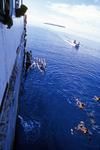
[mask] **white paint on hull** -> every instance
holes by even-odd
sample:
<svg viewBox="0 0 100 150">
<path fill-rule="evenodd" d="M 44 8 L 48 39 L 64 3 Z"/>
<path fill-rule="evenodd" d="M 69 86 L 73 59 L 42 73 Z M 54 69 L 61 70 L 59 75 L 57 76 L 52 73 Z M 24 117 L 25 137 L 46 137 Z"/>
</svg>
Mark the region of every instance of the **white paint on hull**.
<svg viewBox="0 0 100 150">
<path fill-rule="evenodd" d="M 23 31 L 23 18 L 13 18 L 13 26 L 9 29 L 8 30 L 6 26 L 5 26 L 0 23 L 0 105 L 1 105 L 3 94 L 4 96 L 5 86 L 6 88 L 6 83 L 9 82 L 9 77 L 10 79 L 11 74 L 15 61 L 16 55 L 16 51 L 19 45 L 21 40 L 21 36 Z"/>
</svg>

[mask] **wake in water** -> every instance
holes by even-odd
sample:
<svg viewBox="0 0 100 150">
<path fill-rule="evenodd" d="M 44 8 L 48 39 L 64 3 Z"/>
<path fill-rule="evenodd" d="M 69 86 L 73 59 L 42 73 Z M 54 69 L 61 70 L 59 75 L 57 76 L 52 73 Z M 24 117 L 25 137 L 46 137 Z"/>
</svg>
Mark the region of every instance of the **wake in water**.
<svg viewBox="0 0 100 150">
<path fill-rule="evenodd" d="M 40 130 L 41 126 L 40 122 L 39 122 L 35 120 L 34 120 L 30 121 L 32 120 L 26 121 L 19 115 L 18 116 L 19 120 L 20 118 L 20 123 L 23 128 L 25 135 L 26 139 L 25 137 L 27 143 L 36 141 L 40 135 Z"/>
<path fill-rule="evenodd" d="M 22 127 L 24 128 L 25 133 L 32 131 L 33 129 L 40 128 L 40 123 L 39 122 L 35 120 L 34 121 L 28 120 L 30 121 L 25 121 L 19 114 L 18 117 L 20 119 Z"/>
</svg>

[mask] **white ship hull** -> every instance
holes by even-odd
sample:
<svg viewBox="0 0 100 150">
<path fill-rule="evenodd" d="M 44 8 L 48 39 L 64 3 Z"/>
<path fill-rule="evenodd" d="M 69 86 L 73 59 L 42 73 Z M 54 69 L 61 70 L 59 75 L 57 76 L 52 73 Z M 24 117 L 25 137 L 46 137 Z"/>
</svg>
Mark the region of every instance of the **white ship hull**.
<svg viewBox="0 0 100 150">
<path fill-rule="evenodd" d="M 13 13 L 13 10 L 15 10 L 12 5 L 16 3 L 14 2 L 18 2 L 19 1 L 10 0 L 9 6 L 10 10 L 8 14 L 8 8 L 7 11 L 5 6 L 5 10 L 3 13 L 4 8 L 3 7 L 4 2 L 6 3 L 9 1 L 0 0 L 0 150 L 11 150 L 13 145 L 14 137 L 15 134 L 16 120 L 18 105 L 18 99 L 20 86 L 21 80 L 21 75 L 23 66 L 24 54 L 24 53 L 26 42 L 25 35 L 26 37 L 26 19 L 21 16 L 17 18 L 15 15 L 16 14 L 10 14 L 11 8 Z M 2 18 L 4 19 L 6 20 L 2 20 Z"/>
<path fill-rule="evenodd" d="M 21 18 L 17 20 L 15 18 L 14 23 L 15 24 L 10 30 L 5 27 L 4 25 L 0 24 L 0 106 L 2 101 L 2 100 L 6 85 L 9 81 L 13 67 L 15 62 L 16 56 L 16 52 L 19 45 L 20 44 L 21 36 L 23 32 L 23 18 Z"/>
</svg>

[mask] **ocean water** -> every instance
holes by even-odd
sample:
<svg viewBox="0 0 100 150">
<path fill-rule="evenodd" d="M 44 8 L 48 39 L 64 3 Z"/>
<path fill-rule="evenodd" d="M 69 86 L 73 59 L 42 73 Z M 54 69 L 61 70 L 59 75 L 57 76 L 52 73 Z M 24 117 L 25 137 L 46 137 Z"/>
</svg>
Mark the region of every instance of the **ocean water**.
<svg viewBox="0 0 100 150">
<path fill-rule="evenodd" d="M 38 69 L 33 69 L 28 72 L 27 76 L 23 80 L 22 88 L 20 92 L 19 102 L 18 119 L 17 117 L 16 133 L 14 149 L 19 150 L 55 150 L 100 150 L 100 102 L 95 101 L 93 98 L 95 95 L 100 96 L 100 46 L 98 43 L 91 41 L 72 35 L 66 33 L 53 30 L 49 28 L 29 27 L 27 34 L 27 50 L 31 50 L 34 57 L 45 58 L 47 64 L 46 71 L 43 75 Z M 81 122 L 79 121 L 84 121 L 85 125 L 89 129 L 89 134 L 84 134 L 76 130 L 72 132 L 75 127 Z M 71 40 L 75 39 L 75 38 L 81 42 L 81 47 L 77 50 L 68 44 L 65 40 Z M 85 103 L 85 109 L 81 109 L 77 107 L 76 102 L 76 98 L 78 98 Z"/>
</svg>

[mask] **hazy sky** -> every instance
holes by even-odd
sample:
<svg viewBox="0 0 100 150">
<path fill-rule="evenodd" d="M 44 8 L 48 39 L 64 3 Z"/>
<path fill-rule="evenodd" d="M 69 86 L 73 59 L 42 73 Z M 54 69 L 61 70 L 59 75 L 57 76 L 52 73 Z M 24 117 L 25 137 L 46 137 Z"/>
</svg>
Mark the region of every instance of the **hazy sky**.
<svg viewBox="0 0 100 150">
<path fill-rule="evenodd" d="M 40 23 L 47 22 L 56 23 L 58 24 L 65 25 L 67 29 L 74 31 L 77 33 L 78 33 L 89 36 L 93 36 L 98 39 L 100 39 L 100 0 L 24 0 L 24 2 L 28 7 L 29 8 L 27 13 L 28 15 L 28 24 L 32 24 L 35 22 L 42 22 Z"/>
</svg>

